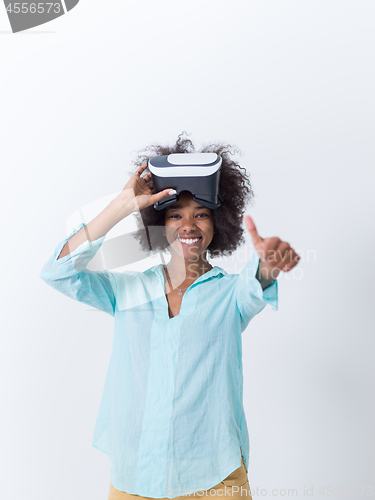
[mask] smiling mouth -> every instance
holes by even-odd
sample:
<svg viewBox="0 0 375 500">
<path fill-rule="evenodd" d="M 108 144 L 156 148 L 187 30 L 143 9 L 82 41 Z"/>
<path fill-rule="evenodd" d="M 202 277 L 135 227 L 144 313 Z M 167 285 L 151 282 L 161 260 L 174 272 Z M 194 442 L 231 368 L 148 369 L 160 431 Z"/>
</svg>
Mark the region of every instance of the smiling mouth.
<svg viewBox="0 0 375 500">
<path fill-rule="evenodd" d="M 182 245 L 190 247 L 191 246 L 198 244 L 202 239 L 202 237 L 194 238 L 183 238 L 177 237 L 177 240 L 181 242 Z"/>
</svg>

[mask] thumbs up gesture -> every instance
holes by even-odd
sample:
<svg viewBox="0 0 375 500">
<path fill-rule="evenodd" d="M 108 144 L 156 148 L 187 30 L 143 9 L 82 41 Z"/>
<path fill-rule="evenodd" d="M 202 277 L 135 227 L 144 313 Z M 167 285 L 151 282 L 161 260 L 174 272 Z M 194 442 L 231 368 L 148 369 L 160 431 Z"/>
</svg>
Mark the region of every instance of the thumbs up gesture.
<svg viewBox="0 0 375 500">
<path fill-rule="evenodd" d="M 262 281 L 266 286 L 275 280 L 281 271 L 287 272 L 297 265 L 300 257 L 288 243 L 283 241 L 279 237 L 263 238 L 259 235 L 252 219 L 249 215 L 244 215 L 244 222 L 251 236 L 254 247 L 260 257 L 260 277 Z"/>
</svg>

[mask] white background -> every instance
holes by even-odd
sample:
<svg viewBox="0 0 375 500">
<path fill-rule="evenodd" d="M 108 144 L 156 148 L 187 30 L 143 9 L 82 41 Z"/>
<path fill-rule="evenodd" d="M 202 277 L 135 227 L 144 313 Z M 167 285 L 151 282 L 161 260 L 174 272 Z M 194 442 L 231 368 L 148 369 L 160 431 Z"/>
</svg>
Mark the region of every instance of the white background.
<svg viewBox="0 0 375 500">
<path fill-rule="evenodd" d="M 28 31 L 12 35 L 4 8 L 0 8 L 1 112 L 1 250 L 0 497 L 9 500 L 107 499 L 110 463 L 108 456 L 90 446 L 111 350 L 113 318 L 53 291 L 38 277 L 42 267 L 66 233 L 66 220 L 76 209 L 124 188 L 135 152 L 152 143 L 172 144 L 185 129 L 196 146 L 218 140 L 238 146 L 244 154 L 240 162 L 250 172 L 256 198 L 249 211 L 262 237 L 277 236 L 289 242 L 302 257 L 294 277 L 284 274 L 279 277 L 279 312 L 266 307 L 243 334 L 245 408 L 250 436 L 249 480 L 255 497 L 289 495 L 272 489 L 297 489 L 294 498 L 305 498 L 304 487 L 312 489 L 316 499 L 321 488 L 338 487 L 336 498 L 360 498 L 359 486 L 375 487 L 374 310 L 374 91 L 375 3 L 368 0 L 166 1 L 82 1 L 64 17 Z M 357 488 L 357 494 L 344 495 L 343 488 Z M 248 233 L 246 249 L 251 252 L 251 239 Z"/>
</svg>

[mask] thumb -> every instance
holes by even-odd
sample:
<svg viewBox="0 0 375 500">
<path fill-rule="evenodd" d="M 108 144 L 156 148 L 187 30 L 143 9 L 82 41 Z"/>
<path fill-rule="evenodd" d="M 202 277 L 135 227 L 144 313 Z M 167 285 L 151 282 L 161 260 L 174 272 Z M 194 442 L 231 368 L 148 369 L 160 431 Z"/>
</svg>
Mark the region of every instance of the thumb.
<svg viewBox="0 0 375 500">
<path fill-rule="evenodd" d="M 258 233 L 255 225 L 252 219 L 249 215 L 245 215 L 244 219 L 245 223 L 246 226 L 252 238 L 252 239 L 254 246 L 255 246 L 262 242 L 263 240 L 264 239 L 260 237 Z"/>
</svg>

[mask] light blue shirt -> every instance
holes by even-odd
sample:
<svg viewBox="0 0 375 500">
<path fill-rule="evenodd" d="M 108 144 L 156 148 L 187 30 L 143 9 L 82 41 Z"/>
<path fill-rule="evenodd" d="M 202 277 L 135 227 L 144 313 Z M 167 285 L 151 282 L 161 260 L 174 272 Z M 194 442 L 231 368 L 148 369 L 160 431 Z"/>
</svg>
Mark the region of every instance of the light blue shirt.
<svg viewBox="0 0 375 500">
<path fill-rule="evenodd" d="M 82 227 L 82 222 L 67 238 L 60 242 L 40 273 L 40 278 L 59 292 L 114 316 L 114 332 L 111 356 L 93 436 L 92 446 L 107 454 L 111 460 L 110 479 L 116 489 L 132 494 L 156 498 L 180 496 L 211 488 L 220 482 L 241 465 L 241 453 L 248 473 L 249 453 L 249 438 L 243 403 L 242 334 L 251 320 L 269 303 L 275 311 L 278 307 L 278 286 L 276 280 L 264 290 L 255 276 L 259 262 L 259 255 L 255 252 L 239 274 L 229 274 L 222 268 L 215 266 L 197 279 L 184 293 L 179 314 L 170 319 L 161 263 L 143 272 L 89 271 L 86 267 L 103 243 L 105 236 L 91 242 L 87 240 L 72 253 L 57 260 L 66 241 Z"/>
</svg>

